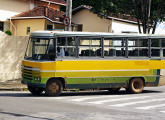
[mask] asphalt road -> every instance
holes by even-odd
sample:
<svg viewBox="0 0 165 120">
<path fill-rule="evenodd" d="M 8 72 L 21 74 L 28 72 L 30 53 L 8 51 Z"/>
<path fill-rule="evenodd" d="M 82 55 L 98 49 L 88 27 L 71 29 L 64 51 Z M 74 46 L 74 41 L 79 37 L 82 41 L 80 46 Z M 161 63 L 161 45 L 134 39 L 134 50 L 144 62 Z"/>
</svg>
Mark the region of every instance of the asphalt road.
<svg viewBox="0 0 165 120">
<path fill-rule="evenodd" d="M 140 94 L 127 94 L 123 88 L 118 94 L 110 94 L 106 91 L 82 92 L 64 92 L 61 96 L 57 97 L 48 97 L 43 94 L 39 95 L 41 96 L 36 96 L 32 95 L 28 92 L 22 92 L 0 91 L 0 120 L 165 120 L 165 86 L 160 87 L 150 88 L 145 88 L 144 92 Z"/>
</svg>

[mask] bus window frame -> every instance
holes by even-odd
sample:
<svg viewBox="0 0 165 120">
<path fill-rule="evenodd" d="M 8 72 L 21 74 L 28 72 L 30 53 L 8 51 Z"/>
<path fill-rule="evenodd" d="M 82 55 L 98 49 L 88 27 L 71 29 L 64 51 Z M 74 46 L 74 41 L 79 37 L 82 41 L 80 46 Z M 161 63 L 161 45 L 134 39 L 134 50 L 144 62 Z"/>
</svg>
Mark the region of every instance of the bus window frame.
<svg viewBox="0 0 165 120">
<path fill-rule="evenodd" d="M 54 57 L 58 60 L 65 59 L 69 59 L 76 58 L 76 37 L 74 36 L 63 36 L 59 35 L 61 36 L 56 36 L 55 39 L 56 43 L 55 41 L 56 45 L 55 43 L 55 52 L 56 56 Z M 60 57 L 57 55 L 58 54 L 57 50 L 58 52 L 57 48 L 59 47 L 57 43 L 58 43 L 58 38 L 70 38 L 68 37 L 73 37 L 75 41 L 75 45 L 71 46 L 67 46 L 68 47 L 67 48 L 74 48 L 75 52 L 75 55 L 73 56 L 68 56 L 70 57 L 66 56 L 68 57 L 64 56 Z M 66 47 L 66 46 L 62 46 L 61 45 L 62 50 L 64 47 Z"/>
<path fill-rule="evenodd" d="M 165 41 L 165 38 L 153 38 L 153 40 L 159 40 L 159 46 L 157 46 L 155 47 L 155 46 L 152 46 L 152 41 L 151 41 L 151 53 L 152 53 L 152 50 L 156 49 L 161 51 L 159 51 L 159 57 L 158 56 L 151 56 L 152 58 L 165 58 L 165 56 L 163 55 L 163 51 L 165 49 L 165 46 L 163 48 L 162 41 L 164 40 Z M 152 39 L 151 40 L 152 40 Z"/>
<path fill-rule="evenodd" d="M 55 39 L 57 39 L 55 37 L 43 36 L 30 36 L 28 40 L 28 45 L 27 43 L 26 51 L 24 57 L 25 60 L 26 58 L 25 59 L 27 52 L 30 41 L 32 38 L 35 38 L 38 39 L 36 38 L 41 39 L 50 39 L 48 40 L 53 39 L 54 43 L 54 49 L 55 47 L 56 48 L 56 43 Z M 54 53 L 54 60 L 48 60 L 51 61 L 56 61 L 56 49 L 55 49 Z M 47 60 L 41 60 L 44 62 L 45 61 L 49 61 Z M 37 61 L 39 61 L 38 59 Z M 49 42 L 50 42 L 50 41 L 49 40 Z M 46 54 L 46 53 L 45 52 L 45 54 Z M 36 61 L 36 60 L 35 59 L 35 61 Z"/>
<path fill-rule="evenodd" d="M 121 45 L 122 44 L 121 46 L 113 46 L 115 45 L 111 46 L 108 46 L 108 47 L 104 45 L 104 48 L 114 48 L 115 52 L 115 55 L 113 56 L 103 56 L 106 58 L 121 59 L 128 58 L 127 55 L 128 52 L 127 51 L 126 45 L 127 41 L 127 38 L 125 37 L 104 37 L 104 40 L 107 39 L 115 41 L 116 40 L 121 40 L 122 41 Z M 124 52 L 123 56 L 117 56 L 116 53 L 116 48 L 119 48 L 124 49 L 125 53 Z"/>
<path fill-rule="evenodd" d="M 138 56 L 129 56 L 129 49 L 128 49 L 127 54 L 128 52 L 128 59 L 134 58 L 135 60 L 135 58 L 146 59 L 150 59 L 151 57 L 151 51 L 150 53 L 151 49 L 151 41 L 150 43 L 151 39 L 152 38 L 140 37 L 129 37 L 128 39 L 127 37 L 127 42 L 129 42 L 129 40 L 135 40 L 136 41 L 137 40 L 138 41 L 138 45 L 134 47 L 132 46 L 128 46 L 129 43 L 127 43 L 127 48 L 132 48 L 137 48 L 138 52 Z M 147 49 L 148 50 L 147 55 L 148 56 L 140 56 L 140 50 L 139 52 L 140 48 L 143 49 Z M 140 46 L 139 42 L 140 44 L 140 40 L 146 40 L 147 42 L 147 46 Z"/>
<path fill-rule="evenodd" d="M 102 47 L 102 38 L 104 38 L 104 37 L 100 37 L 100 36 L 98 37 L 98 36 L 80 36 L 78 37 L 78 42 L 77 42 L 78 44 L 75 45 L 77 46 L 78 49 L 78 51 L 77 51 L 77 56 L 78 56 L 78 58 L 80 58 L 80 59 L 100 59 L 103 58 L 102 51 L 104 49 L 104 46 Z M 101 55 L 100 56 L 88 57 L 88 56 L 81 57 L 79 56 L 79 48 L 81 48 L 81 46 L 80 46 L 80 38 L 94 38 L 94 39 L 98 39 L 100 42 L 99 48 L 101 48 Z M 93 40 L 91 39 L 91 40 Z M 90 40 L 90 39 L 89 39 Z M 94 47 L 95 48 L 95 47 Z M 96 48 L 97 48 L 97 47 Z"/>
<path fill-rule="evenodd" d="M 158 57 L 151 56 L 151 52 L 152 48 L 151 45 L 151 41 L 152 39 L 156 39 L 165 40 L 165 38 L 157 37 L 159 38 L 150 37 L 146 36 L 148 37 L 143 37 L 139 36 L 135 37 L 122 37 L 118 36 L 120 37 L 112 36 L 113 37 L 107 36 L 87 36 L 79 35 L 81 36 L 67 35 L 61 35 L 57 36 L 56 37 L 57 40 L 57 37 L 75 37 L 75 57 L 71 57 L 75 59 L 77 58 L 78 59 L 83 59 L 83 58 L 79 56 L 79 42 L 81 37 L 86 38 L 84 37 L 89 38 L 99 38 L 100 40 L 101 53 L 101 57 L 85 57 L 85 59 L 98 59 L 102 58 L 107 59 L 105 58 L 110 59 L 138 59 L 136 58 L 141 59 L 150 59 L 157 58 L 155 59 L 159 58 L 160 59 L 165 58 L 165 56 L 161 56 L 161 55 Z M 125 56 L 121 57 L 110 57 L 104 56 L 104 48 L 105 48 L 104 44 L 104 40 L 105 38 L 109 38 L 114 39 L 112 38 L 119 39 L 124 39 L 126 43 L 124 47 L 125 47 Z M 128 56 L 128 39 L 134 39 L 138 40 L 145 39 L 148 41 L 148 46 L 146 47 L 142 47 L 138 46 L 137 48 L 146 48 L 148 51 L 148 55 L 143 57 L 144 56 L 136 56 L 134 57 Z M 165 50 L 165 47 L 162 47 L 161 45 L 160 49 Z M 56 52 L 57 50 L 57 44 L 56 46 Z M 67 58 L 62 58 L 65 59 L 69 59 Z"/>
</svg>

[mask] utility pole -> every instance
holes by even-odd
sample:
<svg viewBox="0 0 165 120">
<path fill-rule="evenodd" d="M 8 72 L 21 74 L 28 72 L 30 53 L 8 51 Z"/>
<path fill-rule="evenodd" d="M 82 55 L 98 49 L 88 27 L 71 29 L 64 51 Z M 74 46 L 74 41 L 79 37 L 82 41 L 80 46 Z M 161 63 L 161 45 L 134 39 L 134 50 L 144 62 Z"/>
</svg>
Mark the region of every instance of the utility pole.
<svg viewBox="0 0 165 120">
<path fill-rule="evenodd" d="M 146 32 L 149 34 L 150 30 L 149 28 L 150 26 L 149 27 L 150 23 L 150 18 L 151 6 L 151 0 L 149 0 L 148 3 L 148 15 L 147 28 Z"/>
<path fill-rule="evenodd" d="M 72 17 L 71 19 L 72 15 L 72 0 L 67 0 L 66 13 L 66 17 L 69 17 L 70 21 L 69 20 L 69 25 L 67 26 L 65 26 L 65 31 L 71 31 L 71 21 Z"/>
</svg>

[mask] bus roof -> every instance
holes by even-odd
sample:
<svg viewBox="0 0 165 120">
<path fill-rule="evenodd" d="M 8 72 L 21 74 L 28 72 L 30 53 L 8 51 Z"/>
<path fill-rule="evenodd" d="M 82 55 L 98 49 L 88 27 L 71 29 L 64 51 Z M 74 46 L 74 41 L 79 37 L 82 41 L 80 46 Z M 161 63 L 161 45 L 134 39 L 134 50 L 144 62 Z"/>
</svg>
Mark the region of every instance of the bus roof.
<svg viewBox="0 0 165 120">
<path fill-rule="evenodd" d="M 76 36 L 74 37 L 79 36 L 89 36 L 93 37 L 91 36 L 102 37 L 140 37 L 155 38 L 165 38 L 165 34 L 146 34 L 130 33 L 113 33 L 97 32 L 82 32 L 66 31 L 36 31 L 34 32 L 33 32 L 29 35 L 32 37 L 54 37 L 58 36 L 56 37 L 61 36 Z"/>
</svg>

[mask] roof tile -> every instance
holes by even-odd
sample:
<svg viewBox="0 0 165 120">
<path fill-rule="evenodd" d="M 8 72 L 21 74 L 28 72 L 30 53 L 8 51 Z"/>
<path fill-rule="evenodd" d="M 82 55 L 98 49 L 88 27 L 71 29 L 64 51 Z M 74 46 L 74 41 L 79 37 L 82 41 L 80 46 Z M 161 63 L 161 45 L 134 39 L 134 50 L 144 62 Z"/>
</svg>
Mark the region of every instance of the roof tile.
<svg viewBox="0 0 165 120">
<path fill-rule="evenodd" d="M 50 2 L 54 2 L 64 4 L 65 4 L 67 3 L 63 0 L 36 0 L 39 1 L 43 1 Z"/>
<path fill-rule="evenodd" d="M 65 13 L 61 11 L 58 11 L 52 7 L 48 6 L 40 6 L 38 7 L 37 7 L 33 9 L 26 12 L 24 12 L 15 16 L 11 17 L 13 18 L 20 17 L 33 17 L 44 16 L 48 18 L 53 21 L 63 22 L 62 21 L 64 17 L 63 14 Z"/>
</svg>

